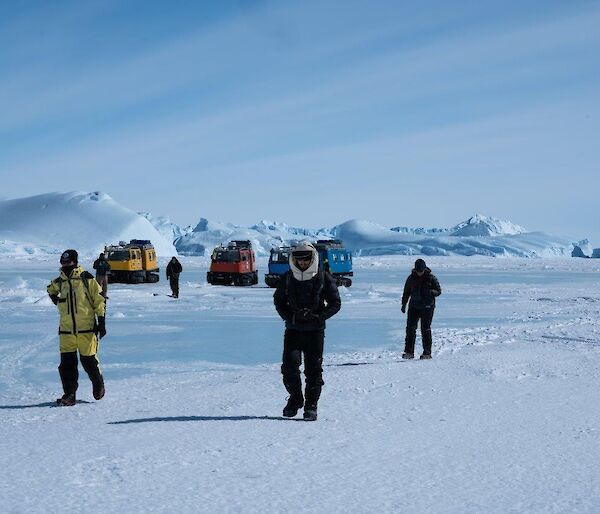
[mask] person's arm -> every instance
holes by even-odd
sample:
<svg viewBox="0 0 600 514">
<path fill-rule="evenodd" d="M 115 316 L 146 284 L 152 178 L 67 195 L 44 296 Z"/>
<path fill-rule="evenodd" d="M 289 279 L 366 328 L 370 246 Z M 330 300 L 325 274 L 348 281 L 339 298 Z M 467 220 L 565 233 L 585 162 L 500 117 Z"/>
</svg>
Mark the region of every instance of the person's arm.
<svg viewBox="0 0 600 514">
<path fill-rule="evenodd" d="M 86 271 L 88 283 L 90 297 L 90 301 L 94 310 L 95 314 L 99 317 L 105 317 L 105 308 L 106 304 L 105 298 L 101 295 L 102 290 L 100 285 L 94 278 L 93 276 Z"/>
<path fill-rule="evenodd" d="M 105 298 L 101 294 L 102 290 L 99 284 L 95 279 L 88 279 L 89 291 L 91 297 L 92 307 L 93 307 L 98 320 L 97 327 L 98 332 L 97 333 L 99 338 L 102 339 L 106 334 L 105 314 L 106 302 Z"/>
<path fill-rule="evenodd" d="M 335 280 L 330 273 L 326 272 L 324 274 L 324 297 L 326 304 L 326 306 L 320 314 L 323 320 L 327 320 L 336 314 L 341 308 L 341 301 Z"/>
<path fill-rule="evenodd" d="M 409 276 L 406 281 L 405 284 L 402 299 L 402 304 L 401 311 L 404 313 L 406 309 L 406 305 L 409 299 L 411 292 L 410 282 L 411 280 L 411 276 Z"/>
<path fill-rule="evenodd" d="M 276 310 L 280 316 L 284 321 L 288 321 L 292 319 L 293 313 L 289 305 L 286 291 L 287 279 L 286 274 L 280 278 L 276 290 L 274 294 L 274 302 Z"/>
<path fill-rule="evenodd" d="M 440 296 L 442 292 L 440 284 L 437 278 L 433 275 L 431 275 L 431 289 L 430 291 L 432 296 L 435 297 Z"/>
<path fill-rule="evenodd" d="M 47 287 L 47 291 L 50 298 L 54 305 L 57 305 L 59 297 L 60 292 L 57 281 L 53 280 Z"/>
</svg>

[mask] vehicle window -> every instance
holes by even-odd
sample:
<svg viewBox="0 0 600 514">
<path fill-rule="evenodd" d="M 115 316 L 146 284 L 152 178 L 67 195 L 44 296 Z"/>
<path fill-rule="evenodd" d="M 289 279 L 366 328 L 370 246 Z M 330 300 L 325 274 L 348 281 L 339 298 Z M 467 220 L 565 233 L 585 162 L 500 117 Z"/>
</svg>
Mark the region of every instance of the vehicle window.
<svg viewBox="0 0 600 514">
<path fill-rule="evenodd" d="M 116 251 L 110 251 L 108 254 L 108 260 L 111 261 L 125 261 L 129 260 L 129 252 L 125 250 L 118 250 Z"/>
<path fill-rule="evenodd" d="M 275 252 L 273 253 L 271 258 L 271 262 L 276 263 L 288 263 L 289 261 L 289 252 L 288 252 L 282 251 L 284 252 Z"/>
<path fill-rule="evenodd" d="M 213 260 L 219 262 L 240 262 L 240 254 L 239 250 L 216 250 L 213 254 Z"/>
</svg>

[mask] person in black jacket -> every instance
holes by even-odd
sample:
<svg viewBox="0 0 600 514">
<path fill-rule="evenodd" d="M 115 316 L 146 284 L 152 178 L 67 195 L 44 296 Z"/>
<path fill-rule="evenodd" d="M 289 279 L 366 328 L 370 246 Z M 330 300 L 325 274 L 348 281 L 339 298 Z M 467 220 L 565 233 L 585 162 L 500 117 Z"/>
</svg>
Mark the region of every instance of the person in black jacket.
<svg viewBox="0 0 600 514">
<path fill-rule="evenodd" d="M 422 359 L 431 359 L 432 341 L 431 327 L 435 306 L 435 298 L 441 294 L 441 287 L 437 278 L 433 275 L 423 259 L 416 259 L 414 268 L 406 281 L 403 294 L 401 312 L 406 313 L 406 305 L 410 298 L 407 320 L 405 348 L 402 358 L 407 359 L 413 359 L 417 325 L 419 320 L 421 321 L 421 330 L 423 349 Z"/>
<path fill-rule="evenodd" d="M 93 267 L 96 271 L 96 280 L 100 285 L 102 289 L 102 296 L 106 299 L 108 299 L 107 295 L 108 283 L 108 276 L 110 272 L 111 267 L 104 253 L 100 253 L 98 259 L 94 260 Z"/>
<path fill-rule="evenodd" d="M 280 280 L 274 295 L 274 301 L 277 312 L 285 322 L 284 346 L 281 370 L 284 385 L 290 396 L 283 412 L 284 417 L 294 417 L 300 408 L 304 406 L 304 419 L 311 421 L 317 420 L 317 405 L 324 383 L 322 377 L 322 365 L 324 341 L 325 321 L 340 311 L 341 303 L 335 279 L 327 272 L 319 269 L 319 254 L 311 243 L 301 242 L 294 248 L 290 257 L 290 270 Z M 300 370 L 302 355 L 304 356 L 305 392 L 303 397 Z"/>
<path fill-rule="evenodd" d="M 166 273 L 167 279 L 169 279 L 173 298 L 178 298 L 179 294 L 179 276 L 182 271 L 182 266 L 176 257 L 172 257 L 172 258 L 168 265 L 167 264 Z"/>
</svg>

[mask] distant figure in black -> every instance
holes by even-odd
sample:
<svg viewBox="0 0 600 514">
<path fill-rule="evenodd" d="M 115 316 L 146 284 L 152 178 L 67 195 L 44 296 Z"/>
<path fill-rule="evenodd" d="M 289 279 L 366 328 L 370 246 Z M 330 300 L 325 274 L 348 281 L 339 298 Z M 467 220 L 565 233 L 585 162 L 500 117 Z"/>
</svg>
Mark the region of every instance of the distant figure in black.
<svg viewBox="0 0 600 514">
<path fill-rule="evenodd" d="M 168 265 L 167 264 L 166 273 L 167 279 L 169 279 L 173 298 L 178 298 L 179 294 L 179 276 L 182 271 L 182 266 L 176 257 L 172 257 L 172 258 Z"/>
<path fill-rule="evenodd" d="M 303 241 L 294 248 L 289 260 L 291 269 L 280 279 L 274 295 L 274 301 L 277 312 L 285 322 L 284 347 L 281 370 L 284 385 L 290 396 L 283 412 L 284 417 L 294 417 L 300 408 L 304 406 L 304 419 L 308 421 L 317 420 L 317 405 L 324 383 L 322 377 L 322 363 L 324 342 L 325 320 L 336 314 L 340 309 L 341 303 L 336 283 L 330 273 L 319 269 L 319 255 L 313 245 Z M 306 382 L 305 393 L 303 397 L 300 369 L 303 354 L 304 356 L 304 371 Z"/>
<path fill-rule="evenodd" d="M 100 253 L 98 259 L 94 260 L 93 267 L 96 271 L 96 280 L 100 285 L 102 289 L 102 296 L 106 299 L 108 299 L 107 295 L 108 283 L 108 276 L 111 270 L 111 267 L 104 253 Z"/>
<path fill-rule="evenodd" d="M 437 278 L 433 275 L 423 259 L 417 259 L 411 274 L 406 281 L 403 294 L 401 312 L 406 313 L 406 303 L 410 301 L 408 310 L 405 345 L 405 349 L 402 358 L 407 359 L 413 359 L 417 325 L 420 318 L 421 321 L 421 329 L 423 352 L 420 359 L 431 359 L 432 343 L 431 327 L 435 306 L 435 298 L 441 294 L 441 287 Z"/>
</svg>

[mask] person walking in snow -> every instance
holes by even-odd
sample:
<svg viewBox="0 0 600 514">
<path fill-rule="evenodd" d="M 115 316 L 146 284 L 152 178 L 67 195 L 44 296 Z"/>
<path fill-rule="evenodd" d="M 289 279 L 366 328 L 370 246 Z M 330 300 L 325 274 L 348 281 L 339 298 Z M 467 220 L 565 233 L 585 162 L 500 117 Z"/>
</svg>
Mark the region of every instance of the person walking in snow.
<svg viewBox="0 0 600 514">
<path fill-rule="evenodd" d="M 105 253 L 100 253 L 98 259 L 94 260 L 93 267 L 96 271 L 96 280 L 100 285 L 102 289 L 102 296 L 106 299 L 108 299 L 107 295 L 108 283 L 108 277 L 111 267 L 108 261 L 107 261 Z"/>
<path fill-rule="evenodd" d="M 104 379 L 99 368 L 98 353 L 98 339 L 106 336 L 105 317 L 105 299 L 102 295 L 100 286 L 91 274 L 78 265 L 78 254 L 74 249 L 64 251 L 60 258 L 60 276 L 52 281 L 47 288 L 48 295 L 58 309 L 60 317 L 59 327 L 60 359 L 59 371 L 64 393 L 56 402 L 61 406 L 73 406 L 76 402 L 76 392 L 78 388 L 78 368 L 77 355 L 79 351 L 81 364 L 92 382 L 93 396 L 98 401 L 105 395 Z"/>
<path fill-rule="evenodd" d="M 402 359 L 413 359 L 417 325 L 420 319 L 423 350 L 422 359 L 431 359 L 432 343 L 431 327 L 435 306 L 435 298 L 441 294 L 441 287 L 437 278 L 433 275 L 423 259 L 418 258 L 415 262 L 414 268 L 406 281 L 402 298 L 401 312 L 405 314 L 407 301 L 409 304 L 406 330 L 405 347 Z"/>
<path fill-rule="evenodd" d="M 174 255 L 166 268 L 166 275 L 169 280 L 173 298 L 178 298 L 179 294 L 179 276 L 182 271 L 182 266 L 178 260 Z"/>
<path fill-rule="evenodd" d="M 301 242 L 293 249 L 289 259 L 290 269 L 279 281 L 274 297 L 274 302 L 277 312 L 285 322 L 284 345 L 281 370 L 285 388 L 290 395 L 283 412 L 284 417 L 294 417 L 300 408 L 304 406 L 304 419 L 310 421 L 317 420 L 317 405 L 324 383 L 322 377 L 322 365 L 324 342 L 325 321 L 337 313 L 342 305 L 335 280 L 329 272 L 319 269 L 319 256 L 314 246 L 307 242 Z M 303 396 L 300 372 L 302 357 L 304 355 L 305 393 Z"/>
</svg>

